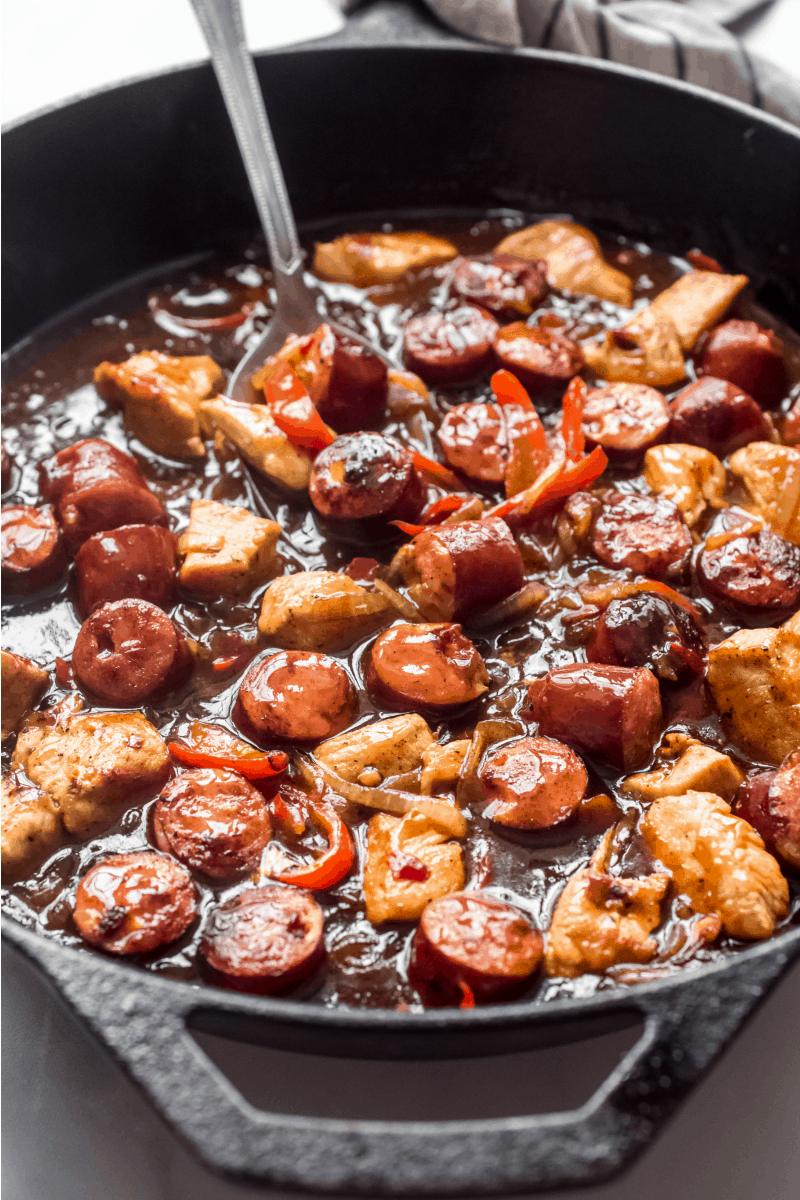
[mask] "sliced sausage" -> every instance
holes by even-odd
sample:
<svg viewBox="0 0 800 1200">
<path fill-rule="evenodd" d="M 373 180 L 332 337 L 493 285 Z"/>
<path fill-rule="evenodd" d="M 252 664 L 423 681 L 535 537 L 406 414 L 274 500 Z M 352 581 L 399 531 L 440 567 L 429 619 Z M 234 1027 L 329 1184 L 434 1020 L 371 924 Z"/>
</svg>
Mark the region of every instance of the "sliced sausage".
<svg viewBox="0 0 800 1200">
<path fill-rule="evenodd" d="M 670 415 L 664 396 L 650 386 L 627 383 L 615 383 L 602 388 L 591 389 L 587 392 L 582 415 L 583 432 L 589 441 L 603 447 L 610 455 L 629 456 L 641 454 L 659 441 L 669 425 Z"/>
<path fill-rule="evenodd" d="M 786 393 L 788 386 L 788 376 L 784 358 L 784 347 L 782 341 L 772 330 L 765 329 L 752 321 L 730 320 L 720 325 L 709 334 L 702 346 L 697 368 L 698 374 L 728 381 L 747 393 L 759 404 L 769 407 L 778 403 Z"/>
<path fill-rule="evenodd" d="M 455 265 L 451 287 L 462 299 L 487 310 L 500 321 L 512 321 L 522 316 L 528 316 L 550 291 L 546 276 L 547 264 L 542 260 L 527 261 L 508 254 L 496 254 L 459 259 Z"/>
<path fill-rule="evenodd" d="M 388 368 L 386 362 L 360 343 L 337 332 L 331 360 L 327 389 L 315 404 L 322 419 L 335 430 L 343 433 L 361 429 L 380 420 L 384 412 L 388 395 Z"/>
<path fill-rule="evenodd" d="M 524 571 L 523 562 L 518 546 L 507 524 L 500 517 L 481 520 L 458 522 L 425 529 L 414 541 L 414 556 L 410 570 L 419 576 L 420 600 L 424 597 L 425 607 L 437 612 L 445 619 L 467 621 L 495 605 L 522 587 Z"/>
<path fill-rule="evenodd" d="M 460 625 L 446 624 L 397 625 L 379 636 L 367 658 L 364 672 L 365 682 L 371 694 L 390 707 L 403 710 L 421 708 L 442 711 L 468 703 L 483 694 L 488 689 L 489 677 L 482 658 L 472 643 L 463 635 Z"/>
<path fill-rule="evenodd" d="M 522 993 L 541 964 L 543 956 L 543 940 L 540 934 L 519 911 L 487 893 L 478 890 L 452 893 L 434 900 L 425 907 L 413 940 L 408 976 L 427 1006 L 457 1005 L 471 996 L 476 1004 L 511 999 Z"/>
<path fill-rule="evenodd" d="M 240 686 L 239 697 L 246 716 L 258 733 L 269 736 L 305 741 L 327 738 L 342 731 L 352 720 L 357 709 L 357 698 L 352 682 L 344 669 L 333 659 L 321 653 L 309 651 L 288 650 L 262 658 L 251 667 Z"/>
<path fill-rule="evenodd" d="M 475 375 L 489 366 L 493 339 L 499 328 L 497 320 L 481 309 L 468 304 L 446 312 L 432 312 L 412 317 L 407 323 L 404 333 L 404 353 L 407 366 L 427 382 L 447 384 Z"/>
<path fill-rule="evenodd" d="M 489 755 L 480 770 L 479 776 L 487 805 L 482 815 L 508 827 L 528 830 L 549 828 L 565 821 L 574 815 L 586 791 L 588 776 L 585 766 L 575 753 L 563 743 L 544 737 L 522 739 Z"/>
<path fill-rule="evenodd" d="M 569 380 L 581 370 L 584 364 L 583 355 L 578 344 L 564 335 L 547 328 L 528 327 L 524 322 L 515 322 L 499 330 L 493 343 L 494 355 L 499 365 L 514 374 L 532 395 L 544 395 L 563 391 Z"/>
<path fill-rule="evenodd" d="M 762 837 L 768 849 L 794 869 L 800 870 L 800 750 L 791 752 L 777 770 L 758 774 L 747 780 L 737 794 L 734 810 L 736 814 L 751 824 Z"/>
<path fill-rule="evenodd" d="M 256 869 L 271 835 L 270 817 L 264 797 L 251 783 L 235 770 L 204 768 L 181 772 L 162 791 L 154 807 L 153 832 L 157 848 L 173 855 L 191 870 L 213 879 L 224 879 L 242 872 Z"/>
<path fill-rule="evenodd" d="M 72 660 L 74 674 L 80 686 L 109 703 L 130 706 L 159 698 L 185 684 L 193 665 L 193 658 L 185 638 L 168 616 L 156 606 L 140 599 L 124 599 L 103 605 L 84 621 L 75 644 Z"/>
<path fill-rule="evenodd" d="M 697 558 L 697 576 L 703 591 L 711 598 L 726 608 L 753 615 L 776 613 L 782 610 L 792 611 L 800 604 L 800 547 L 778 535 L 763 530 L 735 537 L 718 545 L 706 546 Z"/>
<path fill-rule="evenodd" d="M 147 485 L 134 458 L 101 439 L 86 439 L 60 451 L 40 466 L 40 490 L 44 499 L 54 505 L 57 518 L 69 547 L 75 549 L 94 533 L 130 524 L 167 525 L 167 515 L 163 506 Z"/>
<path fill-rule="evenodd" d="M 769 440 L 769 429 L 759 405 L 737 385 L 708 376 L 693 382 L 673 398 L 669 405 L 671 421 L 670 437 L 673 441 L 702 447 L 722 458 L 737 448 L 751 441 Z"/>
<path fill-rule="evenodd" d="M 637 595 L 613 600 L 598 619 L 592 639 L 586 648 L 587 659 L 591 662 L 627 667 L 647 667 L 661 680 L 682 681 L 704 670 L 705 649 L 703 635 L 691 616 L 678 605 L 661 596 L 643 592 Z"/>
<path fill-rule="evenodd" d="M 173 860 L 153 852 L 138 852 L 112 856 L 95 865 L 82 880 L 77 889 L 74 918 L 82 937 L 90 943 L 114 954 L 148 953 L 181 937 L 195 918 L 197 910 L 195 887 L 186 868 Z"/>
<path fill-rule="evenodd" d="M 438 431 L 437 436 L 446 460 L 451 467 L 461 471 L 471 479 L 492 483 L 501 482 L 504 478 L 507 455 L 507 437 L 506 426 L 500 406 L 481 403 L 466 403 L 457 406 L 447 413 Z"/>
<path fill-rule="evenodd" d="M 13 593 L 25 593 L 35 591 L 51 582 L 66 569 L 67 561 L 61 533 L 50 508 L 38 508 L 27 505 L 3 507 L 2 514 L 2 531 L 0 535 L 3 586 Z"/>
<path fill-rule="evenodd" d="M 596 555 L 605 565 L 616 568 L 627 568 L 633 571 L 657 577 L 678 577 L 685 571 L 693 544 L 689 531 L 677 507 L 670 500 L 637 494 L 612 493 L 605 497 L 603 508 L 594 523 L 592 546 Z"/>
<path fill-rule="evenodd" d="M 79 607 L 86 616 L 102 604 L 128 598 L 137 598 L 162 607 L 168 606 L 173 597 L 177 573 L 176 557 L 177 541 L 173 533 L 162 526 L 138 524 L 121 527 L 93 535 L 84 542 L 75 556 L 75 562 Z"/>
<path fill-rule="evenodd" d="M 333 521 L 357 521 L 373 518 L 392 518 L 413 521 L 419 516 L 425 501 L 425 492 L 408 451 L 396 440 L 378 433 L 360 433 L 340 437 L 319 454 L 315 462 L 309 488 L 310 497 L 317 511 Z"/>
<path fill-rule="evenodd" d="M 237 989 L 276 993 L 287 991 L 315 972 L 325 958 L 322 909 L 309 894 L 293 887 L 267 886 L 246 890 L 214 910 L 207 925 L 201 944 L 201 951 L 215 979 Z"/>
<path fill-rule="evenodd" d="M 620 769 L 631 770 L 641 765 L 651 752 L 661 726 L 662 714 L 658 682 L 649 669 L 577 664 L 552 668 L 546 676 L 532 683 L 529 689 L 532 719 L 539 723 L 539 734 L 566 742 L 591 755 L 595 755 Z"/>
</svg>

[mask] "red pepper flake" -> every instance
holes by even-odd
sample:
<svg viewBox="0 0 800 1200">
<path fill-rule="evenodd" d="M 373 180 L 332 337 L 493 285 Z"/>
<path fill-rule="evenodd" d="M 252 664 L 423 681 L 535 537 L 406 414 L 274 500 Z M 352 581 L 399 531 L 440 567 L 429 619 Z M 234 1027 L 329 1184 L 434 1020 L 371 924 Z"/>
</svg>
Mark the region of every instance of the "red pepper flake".
<svg viewBox="0 0 800 1200">
<path fill-rule="evenodd" d="M 430 875 L 430 868 L 417 857 L 402 851 L 393 851 L 388 857 L 388 865 L 393 876 L 398 879 L 421 882 L 425 881 Z"/>
</svg>

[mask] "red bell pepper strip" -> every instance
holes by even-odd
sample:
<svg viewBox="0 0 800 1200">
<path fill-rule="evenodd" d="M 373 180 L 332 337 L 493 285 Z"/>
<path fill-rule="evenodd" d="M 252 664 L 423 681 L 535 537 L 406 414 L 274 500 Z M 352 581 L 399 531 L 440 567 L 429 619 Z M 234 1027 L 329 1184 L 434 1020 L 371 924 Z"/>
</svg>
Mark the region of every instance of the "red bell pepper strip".
<svg viewBox="0 0 800 1200">
<path fill-rule="evenodd" d="M 587 390 L 584 381 L 577 375 L 570 382 L 563 397 L 562 406 L 563 411 L 562 424 L 562 432 L 567 458 L 573 462 L 578 462 L 584 454 L 585 444 L 585 439 L 582 428 L 582 413 Z"/>
<path fill-rule="evenodd" d="M 272 876 L 280 882 L 313 890 L 320 890 L 332 887 L 344 877 L 352 866 L 355 855 L 351 834 L 339 815 L 329 804 L 312 802 L 309 806 L 313 818 L 325 830 L 329 843 L 329 849 L 311 864 Z"/>
<path fill-rule="evenodd" d="M 418 451 L 412 451 L 411 456 L 414 464 L 417 469 L 429 475 L 437 483 L 452 490 L 461 490 L 463 485 L 456 475 L 446 467 Z"/>
<path fill-rule="evenodd" d="M 472 499 L 472 496 L 464 496 L 450 495 L 438 499 L 431 503 L 424 511 L 422 515 L 422 524 L 427 525 L 434 525 L 439 523 L 452 513 L 456 512 Z"/>
<path fill-rule="evenodd" d="M 527 489 L 487 510 L 483 517 L 489 518 L 494 517 L 504 518 L 520 509 L 523 503 L 528 504 L 539 496 L 563 470 L 564 466 L 563 461 L 550 464 L 542 473 L 537 481 Z"/>
<path fill-rule="evenodd" d="M 275 423 L 293 445 L 313 456 L 336 440 L 337 434 L 324 423 L 314 405 L 306 388 L 287 364 L 279 364 L 264 387 L 265 399 Z"/>
<path fill-rule="evenodd" d="M 415 524 L 397 520 L 389 523 L 394 525 L 411 538 L 415 537 L 429 527 L 422 524 Z"/>
<path fill-rule="evenodd" d="M 498 370 L 491 377 L 490 385 L 499 405 L 516 405 L 535 413 L 534 406 L 526 390 L 517 378 L 507 370 Z"/>
<path fill-rule="evenodd" d="M 566 460 L 552 465 L 542 474 L 533 486 L 488 511 L 485 516 L 522 518 L 535 509 L 569 496 L 579 489 L 589 486 L 606 468 L 608 459 L 601 447 L 596 447 L 591 454 L 576 464 L 568 464 Z"/>
<path fill-rule="evenodd" d="M 173 741 L 168 744 L 168 751 L 183 764 L 193 767 L 206 767 L 235 770 L 250 780 L 257 780 L 271 778 L 283 772 L 288 765 L 288 756 L 283 752 L 267 753 L 259 750 L 221 728 L 196 721 L 192 726 L 189 734 L 192 744 L 186 746 L 183 742 Z"/>
</svg>

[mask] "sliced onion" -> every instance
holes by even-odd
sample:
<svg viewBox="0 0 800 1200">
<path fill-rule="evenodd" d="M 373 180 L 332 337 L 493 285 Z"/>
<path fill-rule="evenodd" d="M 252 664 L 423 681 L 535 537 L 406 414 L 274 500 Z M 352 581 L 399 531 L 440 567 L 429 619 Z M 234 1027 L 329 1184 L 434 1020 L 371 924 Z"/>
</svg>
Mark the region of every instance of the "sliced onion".
<svg viewBox="0 0 800 1200">
<path fill-rule="evenodd" d="M 382 580 L 374 577 L 373 582 L 374 588 L 388 603 L 408 621 L 412 623 L 425 623 L 425 619 L 418 607 Z"/>
<path fill-rule="evenodd" d="M 421 812 L 434 824 L 453 837 L 464 837 L 467 831 L 467 822 L 459 808 L 443 801 L 425 799 L 413 794 L 380 788 L 371 788 L 349 782 L 315 759 L 314 770 L 320 774 L 329 788 L 349 801 L 398 816 L 402 816 L 413 810 Z"/>
<path fill-rule="evenodd" d="M 481 629 L 491 627 L 523 615 L 535 608 L 548 596 L 548 590 L 542 583 L 535 581 L 527 584 L 495 606 L 469 622 L 470 628 Z"/>
</svg>

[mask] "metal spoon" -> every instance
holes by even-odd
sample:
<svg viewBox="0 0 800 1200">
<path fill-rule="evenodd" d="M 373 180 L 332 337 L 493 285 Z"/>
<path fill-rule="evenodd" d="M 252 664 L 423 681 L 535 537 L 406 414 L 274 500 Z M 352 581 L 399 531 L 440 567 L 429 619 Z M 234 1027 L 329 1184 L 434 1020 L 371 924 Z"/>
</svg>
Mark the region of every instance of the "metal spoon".
<svg viewBox="0 0 800 1200">
<path fill-rule="evenodd" d="M 388 357 L 350 329 L 336 323 L 320 313 L 315 297 L 306 284 L 303 273 L 304 253 L 301 248 L 283 174 L 273 140 L 252 58 L 248 50 L 239 0 L 190 0 L 211 54 L 212 62 L 237 139 L 269 250 L 277 298 L 275 315 L 258 340 L 239 362 L 228 383 L 227 397 L 247 400 L 247 382 L 268 357 L 280 349 L 289 335 L 310 333 L 326 320 L 335 331 L 363 344 L 388 363 Z"/>
</svg>

